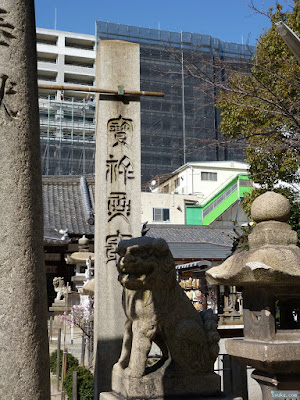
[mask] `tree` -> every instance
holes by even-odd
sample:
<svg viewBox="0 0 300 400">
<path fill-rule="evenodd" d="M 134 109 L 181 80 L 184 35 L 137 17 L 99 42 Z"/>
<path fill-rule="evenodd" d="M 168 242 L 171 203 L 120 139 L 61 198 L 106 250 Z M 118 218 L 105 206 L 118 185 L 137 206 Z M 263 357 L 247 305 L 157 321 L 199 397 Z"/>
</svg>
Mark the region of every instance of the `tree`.
<svg viewBox="0 0 300 400">
<path fill-rule="evenodd" d="M 280 21 L 284 22 L 296 33 L 300 36 L 300 0 L 293 1 L 293 7 L 284 13 L 283 7 L 279 4 L 265 12 L 254 7 L 254 1 L 250 0 L 249 7 L 256 12 L 260 12 L 270 19 L 272 24 L 271 28 L 259 38 L 255 52 L 250 47 L 243 58 L 225 58 L 220 54 L 214 54 L 212 58 L 202 56 L 197 48 L 184 50 L 183 59 L 181 50 L 170 47 L 170 54 L 183 65 L 187 74 L 199 81 L 198 90 L 203 92 L 205 99 L 210 99 L 221 111 L 221 121 L 218 128 L 224 136 L 223 146 L 230 146 L 233 142 L 235 147 L 239 146 L 245 149 L 245 157 L 250 166 L 250 173 L 252 180 L 260 186 L 246 197 L 242 204 L 245 210 L 249 213 L 253 200 L 260 194 L 267 190 L 275 190 L 285 195 L 291 201 L 293 213 L 289 223 L 300 233 L 299 221 L 300 217 L 299 204 L 299 192 L 300 176 L 299 172 L 300 148 L 300 63 L 293 55 L 275 29 L 275 23 Z"/>
<path fill-rule="evenodd" d="M 93 367 L 92 366 L 93 358 L 93 342 L 94 334 L 93 336 L 94 331 L 93 327 L 94 319 L 94 308 L 93 306 L 94 302 L 93 298 L 89 297 L 89 301 L 85 304 L 73 305 L 70 314 L 65 313 L 61 316 L 61 320 L 71 326 L 73 325 L 81 330 L 87 343 L 88 356 L 88 360 L 89 368 Z"/>
<path fill-rule="evenodd" d="M 250 172 L 253 180 L 266 189 L 273 189 L 275 185 L 282 181 L 292 184 L 299 182 L 298 170 L 300 157 L 300 66 L 275 29 L 275 23 L 279 21 L 286 22 L 296 33 L 300 34 L 300 4 L 296 1 L 293 12 L 289 13 L 282 12 L 282 6 L 278 4 L 275 10 L 270 9 L 268 14 L 272 22 L 272 26 L 269 31 L 260 37 L 253 60 L 253 64 L 248 74 L 232 73 L 220 93 L 218 105 L 221 109 L 222 120 L 220 126 L 221 131 L 229 138 L 247 138 L 246 160 L 250 163 Z"/>
<path fill-rule="evenodd" d="M 274 190 L 280 192 L 291 200 L 293 213 L 290 222 L 293 227 L 300 232 L 299 190 L 296 185 L 299 184 L 300 136 L 300 64 L 292 54 L 275 29 L 275 22 L 284 21 L 296 34 L 300 35 L 300 2 L 295 0 L 292 12 L 283 12 L 281 4 L 277 4 L 275 9 L 270 8 L 267 14 L 271 20 L 272 24 L 271 28 L 260 37 L 249 73 L 245 75 L 235 71 L 230 75 L 220 92 L 218 106 L 221 110 L 221 121 L 220 128 L 226 137 L 234 139 L 246 139 L 248 143 L 246 150 L 246 160 L 250 165 L 250 173 L 253 181 L 260 185 L 260 189 L 255 191 L 246 198 L 243 205 L 248 212 L 252 202 L 258 195 L 267 190 Z"/>
</svg>

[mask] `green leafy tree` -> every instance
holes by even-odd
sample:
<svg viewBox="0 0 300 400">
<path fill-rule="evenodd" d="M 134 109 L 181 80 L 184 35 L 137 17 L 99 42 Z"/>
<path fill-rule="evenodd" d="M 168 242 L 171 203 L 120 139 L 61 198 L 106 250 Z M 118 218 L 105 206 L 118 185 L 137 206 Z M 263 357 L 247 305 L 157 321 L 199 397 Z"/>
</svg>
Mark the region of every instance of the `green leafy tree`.
<svg viewBox="0 0 300 400">
<path fill-rule="evenodd" d="M 201 56 L 197 48 L 185 52 L 183 67 L 190 76 L 199 80 L 198 89 L 220 109 L 221 119 L 219 129 L 224 136 L 223 146 L 241 147 L 245 149 L 245 160 L 250 164 L 250 174 L 253 181 L 260 187 L 246 196 L 242 204 L 246 212 L 250 212 L 250 208 L 253 201 L 258 195 L 268 190 L 278 191 L 286 196 L 292 204 L 292 215 L 289 222 L 300 234 L 299 225 L 299 192 L 300 176 L 299 172 L 300 146 L 300 63 L 291 52 L 276 30 L 275 24 L 280 21 L 286 23 L 294 32 L 300 36 L 300 0 L 294 1 L 287 11 L 283 11 L 283 7 L 279 4 L 265 12 L 261 9 L 256 9 L 253 0 L 249 0 L 248 6 L 254 11 L 265 15 L 271 22 L 271 28 L 259 38 L 255 52 L 251 57 L 252 48 L 245 52 L 245 56 L 233 59 L 224 58 L 220 55 L 216 54 L 211 58 Z M 178 62 L 182 62 L 182 56 L 179 50 L 170 47 L 170 53 Z"/>
<path fill-rule="evenodd" d="M 253 200 L 260 194 L 267 190 L 274 190 L 283 194 L 292 202 L 292 215 L 289 223 L 300 232 L 299 221 L 300 216 L 299 207 L 299 183 L 300 135 L 300 63 L 293 55 L 276 30 L 275 24 L 280 21 L 285 23 L 300 37 L 300 1 L 295 1 L 292 11 L 283 13 L 283 7 L 278 3 L 274 9 L 270 8 L 266 15 L 270 18 L 272 25 L 268 31 L 260 37 L 248 73 L 232 72 L 220 91 L 218 106 L 221 110 L 221 119 L 220 129 L 228 139 L 246 140 L 247 144 L 246 153 L 246 160 L 250 165 L 250 174 L 254 182 L 259 184 L 260 188 L 247 196 L 243 204 L 245 210 L 249 212 Z"/>
<path fill-rule="evenodd" d="M 299 182 L 297 171 L 299 167 L 300 155 L 300 64 L 292 54 L 275 29 L 275 23 L 280 21 L 284 22 L 300 36 L 300 4 L 297 0 L 291 13 L 282 12 L 282 6 L 277 3 L 276 10 L 270 9 L 268 14 L 272 22 L 271 29 L 260 37 L 249 73 L 243 74 L 237 72 L 230 75 L 220 94 L 218 105 L 221 109 L 222 120 L 220 126 L 221 131 L 229 138 L 247 140 L 246 159 L 250 165 L 250 171 L 252 178 L 264 188 L 271 189 L 280 181 L 291 183 Z"/>
<path fill-rule="evenodd" d="M 50 371 L 54 374 L 56 374 L 57 360 L 57 350 L 56 350 L 50 354 Z M 79 365 L 79 361 L 72 355 L 73 354 L 67 353 L 67 362 L 66 369 L 67 371 L 73 367 Z M 60 350 L 60 365 L 59 376 L 61 377 L 62 370 L 63 350 Z"/>
<path fill-rule="evenodd" d="M 63 385 L 69 399 L 73 399 L 73 371 L 77 371 L 77 400 L 93 400 L 93 376 L 91 372 L 87 369 L 80 366 L 76 366 L 68 370 Z"/>
</svg>

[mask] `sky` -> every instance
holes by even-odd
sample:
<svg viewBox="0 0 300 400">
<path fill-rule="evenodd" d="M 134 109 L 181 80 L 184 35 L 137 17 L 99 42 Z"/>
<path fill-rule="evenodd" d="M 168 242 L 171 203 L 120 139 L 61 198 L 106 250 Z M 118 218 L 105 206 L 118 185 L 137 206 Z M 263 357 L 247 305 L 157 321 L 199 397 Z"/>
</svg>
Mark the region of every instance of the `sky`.
<svg viewBox="0 0 300 400">
<path fill-rule="evenodd" d="M 270 25 L 268 18 L 264 16 L 255 14 L 245 3 L 251 0 L 148 0 L 35 0 L 36 20 L 36 27 L 95 35 L 95 21 L 97 20 L 131 25 L 150 28 L 180 32 L 180 31 L 207 34 L 225 41 L 237 43 L 247 43 L 254 45 L 259 37 Z M 265 11 L 271 6 L 275 6 L 276 0 L 252 0 L 257 8 L 261 8 L 262 4 Z M 282 0 L 286 2 L 290 4 L 290 0 Z"/>
</svg>

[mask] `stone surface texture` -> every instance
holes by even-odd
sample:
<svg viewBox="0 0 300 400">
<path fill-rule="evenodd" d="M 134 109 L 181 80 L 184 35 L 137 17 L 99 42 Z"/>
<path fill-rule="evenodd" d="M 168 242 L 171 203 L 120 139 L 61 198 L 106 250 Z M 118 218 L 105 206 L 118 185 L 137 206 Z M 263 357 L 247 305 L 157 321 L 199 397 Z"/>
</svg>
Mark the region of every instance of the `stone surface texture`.
<svg viewBox="0 0 300 400">
<path fill-rule="evenodd" d="M 290 215 L 291 206 L 288 200 L 283 196 L 277 193 L 273 192 L 266 192 L 254 200 L 251 209 L 251 215 L 254 221 L 257 222 L 271 220 L 281 221 L 286 222 Z"/>
<path fill-rule="evenodd" d="M 211 284 L 234 285 L 257 285 L 258 283 L 262 285 L 284 285 L 300 283 L 300 250 L 297 244 L 297 233 L 286 223 L 280 221 L 288 218 L 290 208 L 287 199 L 283 196 L 273 192 L 268 192 L 257 198 L 253 204 L 253 211 L 257 221 L 261 221 L 254 228 L 252 233 L 248 236 L 249 244 L 249 251 L 245 251 L 233 255 L 227 259 L 219 266 L 210 269 L 206 274 L 208 280 Z M 279 217 L 275 218 L 278 211 Z"/>
<path fill-rule="evenodd" d="M 226 343 L 226 349 L 229 354 L 238 358 L 243 362 L 259 370 L 275 374 L 283 370 L 285 374 L 292 374 L 297 372 L 295 371 L 300 371 L 300 340 L 291 343 L 276 341 L 271 342 L 255 341 L 236 339 L 229 339 Z"/>
<path fill-rule="evenodd" d="M 43 247 L 42 192 L 38 102 L 37 84 L 34 0 L 2 0 L 0 8 L 0 53 L 0 156 L 1 162 L 0 199 L 1 209 L 0 221 L 1 239 L 0 243 L 1 273 L 0 312 L 0 398 L 12 400 L 45 400 L 50 399 L 49 365 L 49 356 L 47 332 L 47 302 Z"/>
<path fill-rule="evenodd" d="M 190 396 L 171 396 L 161 398 L 157 398 L 157 400 L 165 400 L 163 399 L 170 400 L 243 400 L 243 398 L 239 396 L 220 395 L 220 396 Z M 100 394 L 99 400 L 128 400 L 112 392 L 104 392 Z"/>
<path fill-rule="evenodd" d="M 176 280 L 174 260 L 167 244 L 163 239 L 154 239 L 147 236 L 123 241 L 119 244 L 118 251 L 120 259 L 117 265 L 119 274 L 118 278 L 123 288 L 123 307 L 127 318 L 122 350 L 119 361 L 113 366 L 112 387 L 114 392 L 126 398 L 152 399 L 161 398 L 167 395 L 216 395 L 220 393 L 220 376 L 213 372 L 213 366 L 219 351 L 217 327 L 217 317 L 209 310 L 198 313 Z M 147 367 L 147 362 L 152 343 L 156 343 L 161 349 L 162 357 L 158 363 L 151 367 Z"/>
<path fill-rule="evenodd" d="M 117 259 L 116 248 L 121 239 L 139 236 L 141 227 L 140 185 L 140 100 L 138 96 L 132 97 L 101 94 L 97 102 L 96 174 L 95 203 L 95 339 L 94 347 L 95 351 L 95 393 L 111 390 L 111 376 L 112 368 L 119 358 L 124 330 L 125 318 L 121 305 L 122 291 L 117 279 L 116 263 Z M 140 90 L 140 56 L 138 44 L 115 40 L 99 41 L 97 57 L 96 86 L 100 88 L 116 90 L 122 85 L 125 90 Z"/>
</svg>

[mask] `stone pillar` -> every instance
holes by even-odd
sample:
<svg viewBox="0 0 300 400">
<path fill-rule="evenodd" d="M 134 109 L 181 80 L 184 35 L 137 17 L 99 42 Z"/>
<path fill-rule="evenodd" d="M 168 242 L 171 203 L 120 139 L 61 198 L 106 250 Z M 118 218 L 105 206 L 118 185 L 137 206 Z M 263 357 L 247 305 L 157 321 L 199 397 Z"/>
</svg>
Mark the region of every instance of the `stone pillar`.
<svg viewBox="0 0 300 400">
<path fill-rule="evenodd" d="M 100 95 L 97 105 L 96 177 L 95 210 L 95 357 L 95 399 L 101 391 L 111 391 L 111 375 L 113 364 L 117 362 L 120 355 L 125 319 L 121 304 L 122 292 L 121 286 L 118 282 L 118 273 L 116 267 L 117 254 L 116 249 L 120 240 L 140 236 L 141 225 L 140 192 L 140 102 L 139 97 L 133 97 L 110 95 Z M 125 90 L 140 90 L 140 57 L 138 44 L 115 40 L 99 41 L 97 57 L 96 86 L 100 88 L 117 90 L 122 85 Z"/>
<path fill-rule="evenodd" d="M 0 301 L 0 399 L 29 399 L 33 400 L 50 399 L 49 370 L 49 355 L 47 335 L 46 280 L 43 257 L 43 230 L 39 119 L 37 92 L 36 49 L 34 0 L 2 0 L 0 8 L 0 157 L 0 230 L 1 234 L 0 247 L 0 264 L 1 278 Z"/>
</svg>

